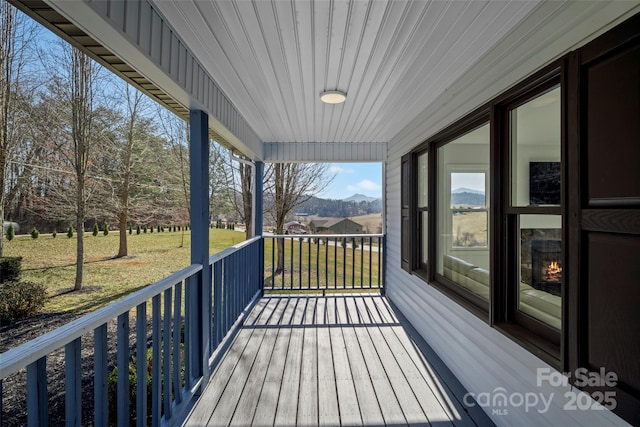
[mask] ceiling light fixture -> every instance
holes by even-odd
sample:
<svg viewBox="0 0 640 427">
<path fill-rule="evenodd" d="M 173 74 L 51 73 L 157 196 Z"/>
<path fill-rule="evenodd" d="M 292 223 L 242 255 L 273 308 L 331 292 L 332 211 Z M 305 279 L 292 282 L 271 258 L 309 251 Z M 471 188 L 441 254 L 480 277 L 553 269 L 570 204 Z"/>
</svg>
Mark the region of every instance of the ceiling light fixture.
<svg viewBox="0 0 640 427">
<path fill-rule="evenodd" d="M 338 90 L 334 90 L 332 91 L 325 91 L 320 94 L 320 98 L 324 103 L 331 104 L 338 104 L 344 102 L 346 99 L 346 93 Z"/>
</svg>

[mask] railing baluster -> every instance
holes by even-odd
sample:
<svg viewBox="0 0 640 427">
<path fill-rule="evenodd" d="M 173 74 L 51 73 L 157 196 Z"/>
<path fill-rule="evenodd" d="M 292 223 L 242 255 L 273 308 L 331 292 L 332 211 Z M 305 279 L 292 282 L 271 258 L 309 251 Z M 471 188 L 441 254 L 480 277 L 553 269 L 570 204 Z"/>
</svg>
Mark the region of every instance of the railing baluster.
<svg viewBox="0 0 640 427">
<path fill-rule="evenodd" d="M 293 290 L 294 288 L 294 239 L 290 238 L 291 243 L 290 258 L 291 265 L 290 272 L 290 289 Z"/>
<path fill-rule="evenodd" d="M 339 285 L 338 280 L 339 276 L 338 265 L 338 248 L 339 244 L 338 242 L 339 238 L 334 238 L 333 247 L 333 263 L 334 277 L 334 281 L 333 285 L 334 289 L 338 289 Z"/>
<path fill-rule="evenodd" d="M 383 250 L 380 237 L 378 237 L 378 249 L 377 256 L 378 266 L 377 270 L 378 280 L 378 287 L 381 288 L 382 286 L 382 281 L 381 270 L 382 266 L 381 259 L 381 251 Z"/>
<path fill-rule="evenodd" d="M 271 289 L 275 289 L 275 252 L 276 240 L 273 238 L 271 238 L 271 285 Z"/>
<path fill-rule="evenodd" d="M 222 295 L 222 261 L 219 261 L 213 264 L 213 286 L 214 292 L 213 296 L 214 300 L 213 306 L 214 338 L 214 348 L 216 348 L 222 339 L 222 302 L 223 304 Z"/>
<path fill-rule="evenodd" d="M 316 254 L 316 269 L 315 267 L 316 273 L 316 284 L 317 288 L 320 288 L 320 254 L 321 246 L 319 242 L 320 238 L 315 238 Z"/>
<path fill-rule="evenodd" d="M 299 288 L 302 289 L 302 268 L 303 270 L 302 261 L 302 249 L 303 245 L 302 238 L 300 238 L 299 241 L 299 268 L 298 266 L 299 272 Z"/>
<path fill-rule="evenodd" d="M 311 287 L 311 259 L 311 239 L 307 237 L 307 242 L 308 260 L 308 264 L 307 273 L 308 271 L 307 278 L 307 288 L 310 289 Z"/>
<path fill-rule="evenodd" d="M 239 307 L 240 295 L 239 285 L 241 278 L 240 271 L 241 271 L 238 259 L 239 258 L 238 253 L 234 253 L 231 257 L 232 261 L 233 271 L 232 279 L 233 281 L 233 306 L 230 321 L 230 325 L 232 325 L 236 317 L 239 312 L 238 307 Z"/>
<path fill-rule="evenodd" d="M 129 359 L 129 316 L 127 311 L 117 317 L 117 365 L 118 369 L 117 388 L 117 423 L 119 427 L 124 427 L 129 425 L 130 412 L 129 397 L 129 371 L 128 367 Z"/>
<path fill-rule="evenodd" d="M 364 288 L 364 239 L 362 236 L 360 239 L 360 288 Z"/>
<path fill-rule="evenodd" d="M 66 426 L 70 427 L 82 425 L 82 390 L 81 386 L 82 374 L 81 351 L 81 338 L 77 338 L 65 346 L 65 418 Z"/>
<path fill-rule="evenodd" d="M 223 329 L 226 333 L 229 327 L 229 315 L 231 304 L 231 292 L 230 288 L 231 274 L 231 269 L 229 265 L 229 258 L 224 259 L 224 267 L 223 296 L 224 300 L 223 305 L 223 318 L 224 316 L 223 325 Z"/>
<path fill-rule="evenodd" d="M 372 275 L 373 271 L 372 266 L 372 254 L 373 248 L 372 243 L 372 239 L 373 238 L 369 237 L 369 288 L 373 287 L 372 286 Z"/>
<path fill-rule="evenodd" d="M 43 357 L 27 366 L 27 417 L 28 427 L 36 427 L 48 425 L 48 400 L 46 370 L 46 357 Z"/>
<path fill-rule="evenodd" d="M 152 426 L 160 426 L 161 416 L 161 397 L 162 391 L 161 387 L 160 366 L 160 354 L 161 350 L 160 341 L 161 334 L 160 332 L 161 300 L 160 295 L 155 295 L 152 301 Z M 188 361 L 185 360 L 185 375 L 188 379 Z M 185 343 L 185 356 L 186 354 L 186 345 L 189 343 Z"/>
<path fill-rule="evenodd" d="M 329 263 L 328 259 L 329 247 L 329 242 L 328 238 L 324 240 L 325 248 L 325 288 L 329 288 Z"/>
<path fill-rule="evenodd" d="M 171 418 L 171 324 L 172 312 L 172 289 L 170 288 L 164 291 L 164 302 L 163 325 L 163 370 L 164 410 L 164 417 L 167 419 Z"/>
<path fill-rule="evenodd" d="M 179 405 L 182 401 L 182 382 L 180 377 L 182 360 L 181 355 L 182 325 L 182 281 L 181 281 L 175 285 L 174 304 L 174 318 L 173 341 L 173 386 L 175 397 L 175 403 Z"/>
<path fill-rule="evenodd" d="M 352 245 L 352 269 L 351 286 L 352 290 L 355 286 L 355 279 L 356 259 L 356 248 L 357 244 L 355 238 L 353 238 L 351 243 Z"/>
<path fill-rule="evenodd" d="M 103 324 L 94 330 L 94 424 L 97 426 L 108 425 L 108 389 L 107 372 L 108 368 L 107 359 L 107 325 Z"/>
<path fill-rule="evenodd" d="M 282 269 L 281 273 L 282 279 L 282 289 L 284 290 L 286 286 L 285 275 L 285 264 L 286 266 L 285 259 L 285 255 L 286 243 L 284 239 L 285 238 L 282 238 L 278 240 L 279 245 L 281 240 L 282 242 Z"/>
<path fill-rule="evenodd" d="M 142 427 L 147 425 L 147 415 L 148 411 L 147 404 L 147 350 L 146 346 L 147 330 L 147 316 L 146 311 L 147 303 L 145 301 L 136 307 L 136 375 L 137 379 L 136 388 L 136 426 Z"/>
<path fill-rule="evenodd" d="M 343 268 L 343 289 L 347 288 L 346 287 L 346 282 L 347 262 L 347 239 L 343 237 L 342 247 L 343 245 L 343 264 L 342 262 Z"/>
</svg>

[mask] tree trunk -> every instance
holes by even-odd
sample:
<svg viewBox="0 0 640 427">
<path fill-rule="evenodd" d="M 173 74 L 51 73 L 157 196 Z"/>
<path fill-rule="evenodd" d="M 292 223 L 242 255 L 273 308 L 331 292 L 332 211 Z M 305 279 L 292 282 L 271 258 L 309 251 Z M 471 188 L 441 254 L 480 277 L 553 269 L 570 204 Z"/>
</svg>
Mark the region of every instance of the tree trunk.
<svg viewBox="0 0 640 427">
<path fill-rule="evenodd" d="M 119 258 L 128 256 L 127 235 L 127 224 L 128 216 L 125 208 L 119 215 L 119 234 L 120 232 L 119 241 L 119 249 L 116 258 Z"/>
<path fill-rule="evenodd" d="M 84 252 L 84 208 L 85 210 L 84 201 L 84 176 L 78 176 L 77 201 L 76 223 L 77 241 L 76 277 L 74 289 L 76 291 L 81 290 L 83 283 Z"/>
<path fill-rule="evenodd" d="M 253 237 L 252 205 L 253 199 L 252 189 L 251 185 L 252 175 L 250 166 L 241 163 L 239 166 L 241 182 L 243 205 L 243 213 L 245 225 L 246 227 L 245 236 L 247 240 Z"/>
</svg>

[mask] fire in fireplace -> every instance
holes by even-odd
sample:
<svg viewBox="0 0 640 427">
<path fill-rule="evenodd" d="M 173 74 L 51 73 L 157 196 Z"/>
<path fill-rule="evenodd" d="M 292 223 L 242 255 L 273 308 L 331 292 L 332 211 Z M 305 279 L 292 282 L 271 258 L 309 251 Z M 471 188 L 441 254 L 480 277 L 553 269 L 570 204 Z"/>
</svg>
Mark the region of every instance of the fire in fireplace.
<svg viewBox="0 0 640 427">
<path fill-rule="evenodd" d="M 562 279 L 561 242 L 558 240 L 531 240 L 532 274 L 532 285 L 536 288 L 556 295 L 560 295 Z"/>
</svg>

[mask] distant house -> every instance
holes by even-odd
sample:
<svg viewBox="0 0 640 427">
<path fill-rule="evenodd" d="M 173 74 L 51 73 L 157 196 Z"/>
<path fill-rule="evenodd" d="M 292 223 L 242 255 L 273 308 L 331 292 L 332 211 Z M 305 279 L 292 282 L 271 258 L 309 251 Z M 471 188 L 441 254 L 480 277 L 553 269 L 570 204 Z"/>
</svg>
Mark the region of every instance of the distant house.
<svg viewBox="0 0 640 427">
<path fill-rule="evenodd" d="M 315 234 L 363 234 L 363 226 L 360 224 L 347 218 L 342 219 L 338 218 L 332 218 L 334 219 L 320 220 L 315 220 L 310 222 L 309 225 L 310 230 Z"/>
<path fill-rule="evenodd" d="M 307 232 L 307 227 L 303 224 L 297 221 L 293 221 L 285 224 L 284 227 L 285 234 L 306 234 Z"/>
</svg>

